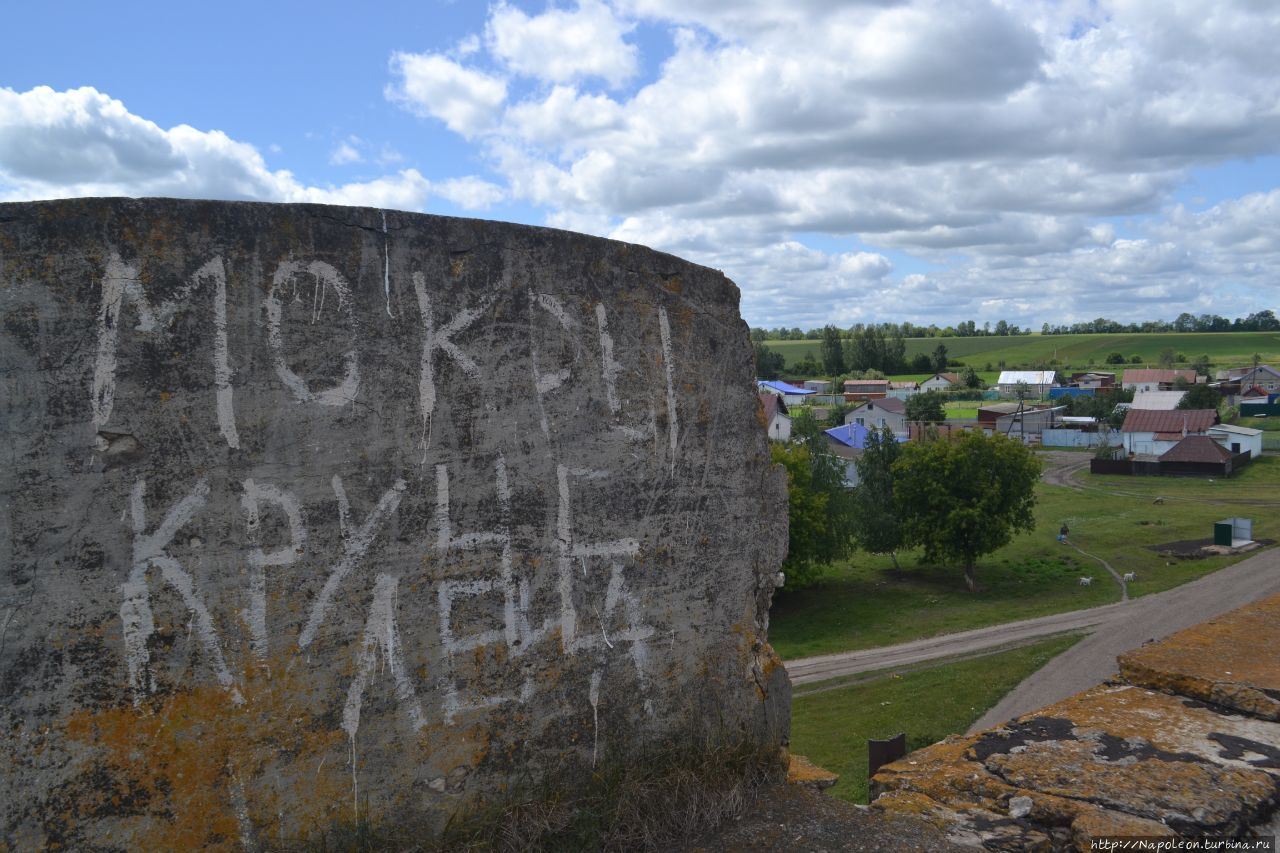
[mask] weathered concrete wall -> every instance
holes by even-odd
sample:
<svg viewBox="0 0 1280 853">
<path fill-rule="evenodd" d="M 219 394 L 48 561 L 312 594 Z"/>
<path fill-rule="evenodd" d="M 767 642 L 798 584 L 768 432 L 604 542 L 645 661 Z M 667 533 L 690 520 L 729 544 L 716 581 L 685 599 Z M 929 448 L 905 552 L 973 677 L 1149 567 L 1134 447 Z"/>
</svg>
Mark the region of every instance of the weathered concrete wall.
<svg viewBox="0 0 1280 853">
<path fill-rule="evenodd" d="M 785 480 L 768 463 L 736 288 L 720 273 L 639 247 L 546 229 L 362 209 L 156 200 L 83 200 L 0 205 L 0 500 L 0 660 L 4 846 L 97 845 L 152 849 L 284 840 L 350 817 L 357 805 L 376 821 L 445 816 L 478 795 L 498 796 L 511 779 L 623 762 L 636 748 L 707 726 L 767 747 L 787 732 L 787 677 L 764 641 L 772 583 L 786 545 Z"/>
</svg>

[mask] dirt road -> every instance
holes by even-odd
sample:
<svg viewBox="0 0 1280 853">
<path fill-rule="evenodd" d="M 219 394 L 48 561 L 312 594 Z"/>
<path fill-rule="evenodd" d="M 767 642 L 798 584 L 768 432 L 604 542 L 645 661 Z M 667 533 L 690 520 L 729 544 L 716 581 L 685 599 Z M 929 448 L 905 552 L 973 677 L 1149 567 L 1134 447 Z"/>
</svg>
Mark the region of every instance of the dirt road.
<svg viewBox="0 0 1280 853">
<path fill-rule="evenodd" d="M 975 656 L 1005 646 L 1019 645 L 1031 639 L 1084 629 L 1090 635 L 1023 682 L 974 725 L 975 729 L 989 726 L 1091 687 L 1116 673 L 1115 657 L 1152 639 L 1157 639 L 1255 600 L 1280 591 L 1280 549 L 1271 549 L 1200 579 L 1164 592 L 1098 607 L 983 628 L 891 646 L 794 660 L 785 663 L 793 684 L 799 685 L 951 657 Z M 1044 480 L 1068 488 L 1080 488 L 1071 475 L 1088 465 L 1088 457 L 1075 453 L 1049 453 Z"/>
</svg>

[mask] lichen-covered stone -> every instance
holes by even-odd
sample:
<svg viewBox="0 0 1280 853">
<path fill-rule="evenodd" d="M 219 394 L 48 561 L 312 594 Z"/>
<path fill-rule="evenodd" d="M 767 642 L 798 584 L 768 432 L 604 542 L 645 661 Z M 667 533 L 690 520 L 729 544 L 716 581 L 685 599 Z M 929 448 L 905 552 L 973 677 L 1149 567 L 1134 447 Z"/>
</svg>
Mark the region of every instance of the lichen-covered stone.
<svg viewBox="0 0 1280 853">
<path fill-rule="evenodd" d="M 1270 690 L 1274 655 L 1265 654 L 1280 618 L 1279 595 L 1169 639 L 1169 648 L 1153 643 L 1132 656 L 1144 666 L 1164 673 L 1159 683 L 1102 685 L 985 732 L 949 738 L 882 768 L 872 781 L 873 806 L 881 811 L 924 817 L 947 829 L 953 838 L 972 838 L 992 849 L 1031 848 L 1047 838 L 1054 849 L 1088 850 L 1094 838 L 1119 835 L 1173 836 L 1230 835 L 1264 830 L 1280 805 L 1280 725 L 1263 715 L 1246 716 L 1241 703 L 1209 702 L 1199 677 L 1227 659 L 1251 689 Z M 1244 652 L 1240 625 L 1246 625 L 1261 642 Z M 1149 688 L 1188 689 L 1189 697 Z"/>
<path fill-rule="evenodd" d="M 0 641 L 0 847 L 174 849 L 295 840 L 342 821 L 438 823 L 480 798 L 495 803 L 515 786 L 550 778 L 584 778 L 660 744 L 710 735 L 771 751 L 788 732 L 788 680 L 764 638 L 770 597 L 786 543 L 785 485 L 756 423 L 752 351 L 733 284 L 721 274 L 645 248 L 547 229 L 365 209 L 186 201 L 101 199 L 0 205 L 0 559 L 4 625 Z"/>
<path fill-rule="evenodd" d="M 822 791 L 835 785 L 840 776 L 814 764 L 804 756 L 789 752 L 788 757 L 787 779 L 788 783 L 807 787 L 817 791 Z"/>
<path fill-rule="evenodd" d="M 1133 684 L 1199 699 L 1269 720 L 1280 720 L 1280 655 L 1263 651 L 1280 648 L 1280 593 L 1174 634 L 1159 643 L 1146 645 L 1117 658 L 1122 678 Z"/>
</svg>

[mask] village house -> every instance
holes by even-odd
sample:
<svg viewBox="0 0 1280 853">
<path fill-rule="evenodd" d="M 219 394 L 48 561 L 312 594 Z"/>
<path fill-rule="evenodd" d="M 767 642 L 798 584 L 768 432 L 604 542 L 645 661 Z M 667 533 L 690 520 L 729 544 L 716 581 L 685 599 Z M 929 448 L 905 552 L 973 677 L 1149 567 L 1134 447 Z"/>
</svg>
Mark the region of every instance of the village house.
<svg viewBox="0 0 1280 853">
<path fill-rule="evenodd" d="M 797 387 L 779 380 L 759 380 L 757 384 L 760 391 L 781 396 L 788 406 L 802 405 L 808 397 L 816 393 L 815 391 Z"/>
<path fill-rule="evenodd" d="M 920 390 L 925 392 L 932 391 L 943 391 L 961 387 L 962 383 L 961 377 L 955 373 L 935 373 L 933 376 L 920 383 Z"/>
<path fill-rule="evenodd" d="M 843 389 L 846 401 L 853 402 L 864 400 L 879 399 L 887 396 L 889 388 L 889 380 L 883 379 L 852 379 L 844 381 Z"/>
<path fill-rule="evenodd" d="M 1234 454 L 1249 452 L 1252 458 L 1257 458 L 1263 453 L 1263 430 L 1228 424 L 1219 424 L 1208 429 L 1207 434 Z"/>
<path fill-rule="evenodd" d="M 759 397 L 762 405 L 768 438 L 772 440 L 785 442 L 790 440 L 792 422 L 784 399 L 781 395 L 765 392 L 760 392 Z"/>
<path fill-rule="evenodd" d="M 1020 438 L 1026 440 L 1039 440 L 1044 430 L 1053 428 L 1060 420 L 1066 409 L 1065 405 L 1050 408 L 1026 409 L 1020 414 L 1015 411 L 998 417 L 992 431 L 1011 437 Z"/>
<path fill-rule="evenodd" d="M 871 428 L 890 428 L 895 434 L 905 433 L 907 420 L 904 401 L 893 398 L 884 398 L 869 401 L 845 414 L 844 424 L 856 424 Z"/>
<path fill-rule="evenodd" d="M 856 424 L 851 424 L 828 429 L 824 431 L 827 442 L 827 452 L 839 459 L 843 468 L 843 485 L 848 488 L 857 487 L 859 479 L 855 463 L 863 454 L 867 429 Z"/>
<path fill-rule="evenodd" d="M 1109 389 L 1115 386 L 1116 374 L 1111 372 L 1092 371 L 1081 373 L 1072 373 L 1070 380 L 1070 385 L 1081 388 L 1098 390 Z"/>
<path fill-rule="evenodd" d="M 1015 402 L 998 402 L 985 404 L 979 407 L 977 411 L 977 418 L 978 426 L 987 430 L 993 430 L 998 420 L 1002 417 L 1009 415 L 1018 411 L 1019 403 Z M 1033 411 L 1047 407 L 1042 403 L 1025 403 L 1023 408 L 1027 411 Z"/>
<path fill-rule="evenodd" d="M 1238 375 L 1228 377 L 1239 382 L 1242 388 L 1256 387 L 1269 394 L 1280 392 L 1280 372 L 1267 365 L 1260 365 L 1256 367 L 1240 368 L 1232 369 L 1231 374 L 1239 371 Z"/>
<path fill-rule="evenodd" d="M 1160 456 L 1188 435 L 1207 435 L 1208 429 L 1220 423 L 1217 410 L 1187 410 L 1157 411 L 1130 408 L 1121 429 L 1124 450 L 1128 454 L 1139 455 Z"/>
<path fill-rule="evenodd" d="M 1159 474 L 1166 476 L 1195 476 L 1228 477 L 1235 473 L 1247 462 L 1248 458 L 1235 456 L 1225 447 L 1211 437 L 1202 435 L 1188 435 L 1159 456 Z"/>
<path fill-rule="evenodd" d="M 808 390 L 811 390 L 819 394 L 830 394 L 832 390 L 833 384 L 831 380 L 819 380 L 812 379 L 803 381 L 803 387 Z"/>
<path fill-rule="evenodd" d="M 1143 391 L 1162 391 L 1174 390 L 1175 385 L 1180 378 L 1188 384 L 1194 384 L 1197 380 L 1196 371 L 1191 369 L 1133 369 L 1125 371 L 1123 375 L 1122 388 L 1126 390 Z"/>
<path fill-rule="evenodd" d="M 1021 371 L 1005 370 L 1000 373 L 997 383 L 997 389 L 1001 395 L 1015 395 L 1023 385 L 1029 395 L 1036 397 L 1045 397 L 1051 388 L 1057 385 L 1056 372 L 1051 370 L 1029 371 Z"/>
<path fill-rule="evenodd" d="M 921 391 L 920 384 L 912 381 L 890 381 L 887 397 L 903 400 L 908 399 Z"/>
</svg>

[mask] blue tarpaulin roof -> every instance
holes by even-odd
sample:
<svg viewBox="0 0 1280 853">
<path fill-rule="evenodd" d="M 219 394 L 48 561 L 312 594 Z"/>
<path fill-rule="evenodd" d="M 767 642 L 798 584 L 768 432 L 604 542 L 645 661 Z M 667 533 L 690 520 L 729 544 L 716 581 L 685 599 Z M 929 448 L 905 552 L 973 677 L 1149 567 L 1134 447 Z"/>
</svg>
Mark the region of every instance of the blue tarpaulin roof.
<svg viewBox="0 0 1280 853">
<path fill-rule="evenodd" d="M 796 387 L 780 381 L 762 380 L 758 380 L 758 386 L 771 389 L 779 393 L 787 395 L 808 395 L 818 393 L 813 390 Z"/>
<path fill-rule="evenodd" d="M 869 429 L 864 425 L 854 422 L 825 430 L 824 432 L 834 440 L 845 446 L 860 449 L 865 449 L 865 444 Z M 896 440 L 901 443 L 905 440 L 902 436 L 895 435 Z"/>
</svg>

